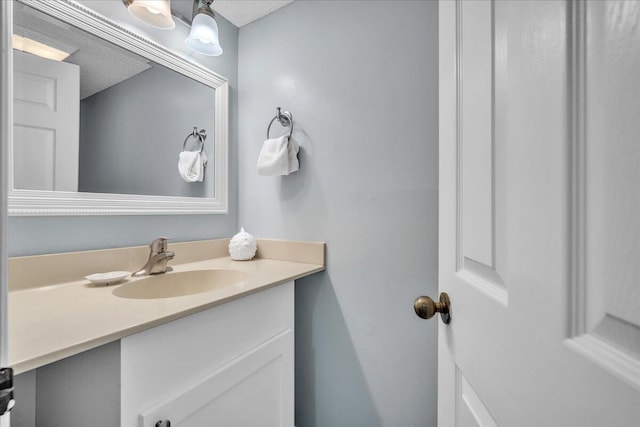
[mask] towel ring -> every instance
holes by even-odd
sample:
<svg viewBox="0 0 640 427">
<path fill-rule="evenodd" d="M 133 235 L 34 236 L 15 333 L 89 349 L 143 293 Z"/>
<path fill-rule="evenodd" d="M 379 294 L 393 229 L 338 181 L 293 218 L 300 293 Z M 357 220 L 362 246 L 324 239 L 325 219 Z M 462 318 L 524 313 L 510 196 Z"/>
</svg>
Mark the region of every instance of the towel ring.
<svg viewBox="0 0 640 427">
<path fill-rule="evenodd" d="M 281 126 L 286 127 L 290 127 L 289 139 L 291 138 L 293 130 L 293 121 L 292 114 L 287 111 L 281 113 L 281 108 L 277 106 L 277 113 L 275 117 L 271 120 L 268 126 L 267 133 L 267 139 L 270 139 L 270 129 L 274 121 L 277 119 Z"/>
<path fill-rule="evenodd" d="M 193 127 L 193 131 L 189 134 L 186 137 L 183 144 L 183 151 L 185 151 L 187 142 L 192 137 L 200 142 L 201 145 L 199 150 L 202 154 L 204 147 L 204 141 L 207 137 L 206 130 L 202 129 L 203 130 L 198 131 L 197 127 Z"/>
</svg>

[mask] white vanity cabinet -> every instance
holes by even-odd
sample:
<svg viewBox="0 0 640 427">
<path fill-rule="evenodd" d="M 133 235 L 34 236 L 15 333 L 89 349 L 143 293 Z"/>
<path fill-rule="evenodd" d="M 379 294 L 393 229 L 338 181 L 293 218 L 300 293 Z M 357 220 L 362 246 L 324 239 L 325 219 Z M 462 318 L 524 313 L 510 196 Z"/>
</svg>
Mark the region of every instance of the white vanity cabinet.
<svg viewBox="0 0 640 427">
<path fill-rule="evenodd" d="M 121 427 L 155 427 L 158 421 L 170 421 L 172 427 L 233 426 L 245 427 L 294 426 L 294 283 L 292 281 L 156 327 L 121 340 Z"/>
<path fill-rule="evenodd" d="M 16 371 L 16 406 L 12 413 L 12 427 L 147 427 L 166 426 L 170 422 L 172 427 L 206 426 L 227 427 L 294 427 L 294 280 L 325 270 L 325 243 L 259 240 L 260 255 L 250 261 L 233 261 L 228 256 L 229 238 L 172 244 L 172 249 L 184 264 L 173 264 L 174 273 L 132 280 L 121 285 L 93 286 L 75 279 L 92 271 L 122 270 L 131 265 L 140 265 L 148 255 L 148 247 L 140 247 L 10 258 L 10 282 L 14 287 L 10 293 L 10 364 Z M 195 276 L 189 272 L 214 270 L 235 271 L 246 279 L 200 293 L 163 298 L 153 293 L 126 296 L 121 290 L 136 283 L 163 286 L 183 286 Z"/>
</svg>

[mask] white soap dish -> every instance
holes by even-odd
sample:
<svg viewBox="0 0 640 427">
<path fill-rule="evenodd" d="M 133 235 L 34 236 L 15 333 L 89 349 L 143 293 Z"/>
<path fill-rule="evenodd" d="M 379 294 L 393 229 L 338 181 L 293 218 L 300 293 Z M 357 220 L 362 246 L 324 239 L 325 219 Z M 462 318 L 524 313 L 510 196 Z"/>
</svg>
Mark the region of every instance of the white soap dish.
<svg viewBox="0 0 640 427">
<path fill-rule="evenodd" d="M 91 283 L 101 285 L 107 285 L 114 284 L 120 282 L 129 276 L 131 272 L 125 271 L 111 271 L 113 272 L 98 273 L 85 276 L 85 279 L 89 280 Z"/>
</svg>

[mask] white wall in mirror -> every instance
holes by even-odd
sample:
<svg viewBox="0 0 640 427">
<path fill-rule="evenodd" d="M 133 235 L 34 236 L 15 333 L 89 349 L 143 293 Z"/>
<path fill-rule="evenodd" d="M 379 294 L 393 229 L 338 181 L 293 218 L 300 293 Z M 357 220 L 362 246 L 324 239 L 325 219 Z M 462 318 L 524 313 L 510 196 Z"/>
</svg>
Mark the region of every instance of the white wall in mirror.
<svg viewBox="0 0 640 427">
<path fill-rule="evenodd" d="M 212 101 L 213 117 L 213 131 L 208 133 L 211 142 L 208 170 L 211 185 L 203 197 L 194 197 L 188 192 L 171 192 L 167 195 L 149 193 L 145 195 L 135 194 L 115 194 L 102 189 L 91 192 L 55 191 L 48 189 L 26 190 L 24 185 L 14 181 L 13 164 L 10 165 L 10 175 L 9 214 L 19 216 L 52 215 L 106 215 L 192 214 L 227 213 L 228 195 L 228 84 L 227 79 L 146 38 L 132 32 L 107 18 L 74 1 L 42 2 L 35 0 L 13 1 L 13 7 L 32 7 L 54 18 L 92 34 L 134 54 L 139 55 L 160 66 L 191 78 L 213 89 L 214 97 Z M 170 174 L 177 176 L 177 154 L 182 143 L 183 135 L 180 141 L 167 141 L 175 150 L 176 158 L 170 160 L 176 165 L 169 171 L 165 165 L 158 165 L 157 175 Z M 6 36 L 11 36 L 14 25 L 9 15 L 1 25 Z M 14 78 L 13 63 L 7 63 L 4 71 Z M 10 154 L 19 156 L 17 144 L 10 144 Z M 139 123 L 140 127 L 153 127 L 154 123 Z M 25 137 L 17 132 L 11 139 Z M 119 189 L 118 193 L 136 192 Z M 179 129 L 184 134 L 191 129 Z M 149 180 L 155 179 L 150 175 Z"/>
</svg>

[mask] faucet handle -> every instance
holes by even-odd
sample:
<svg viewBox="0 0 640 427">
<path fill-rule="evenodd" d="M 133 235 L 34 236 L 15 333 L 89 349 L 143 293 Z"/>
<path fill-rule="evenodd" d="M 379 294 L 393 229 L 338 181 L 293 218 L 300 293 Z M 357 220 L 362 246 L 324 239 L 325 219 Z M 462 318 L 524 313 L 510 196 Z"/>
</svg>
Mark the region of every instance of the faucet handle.
<svg viewBox="0 0 640 427">
<path fill-rule="evenodd" d="M 152 252 L 157 253 L 165 252 L 167 249 L 167 241 L 171 239 L 164 237 L 159 237 L 155 239 L 154 239 L 150 246 L 149 246 Z"/>
</svg>

